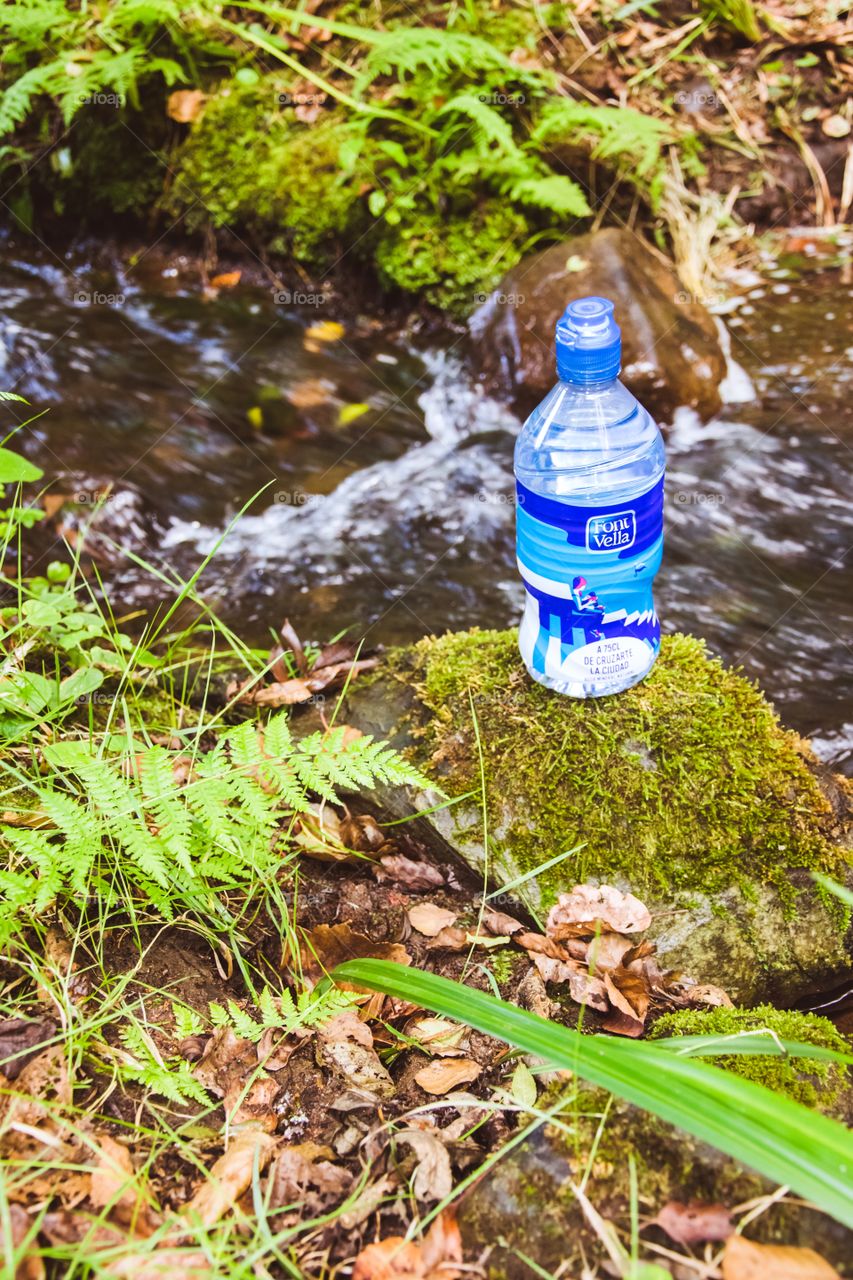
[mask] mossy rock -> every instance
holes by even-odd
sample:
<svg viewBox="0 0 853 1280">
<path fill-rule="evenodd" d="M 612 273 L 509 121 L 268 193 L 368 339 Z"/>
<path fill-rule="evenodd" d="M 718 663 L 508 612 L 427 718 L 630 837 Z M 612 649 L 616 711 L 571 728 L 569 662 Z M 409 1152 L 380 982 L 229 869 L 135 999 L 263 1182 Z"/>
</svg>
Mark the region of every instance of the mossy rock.
<svg viewBox="0 0 853 1280">
<path fill-rule="evenodd" d="M 651 1039 L 699 1035 L 717 1037 L 738 1036 L 747 1033 L 764 1033 L 779 1040 L 811 1045 L 842 1054 L 850 1054 L 850 1045 L 829 1020 L 814 1014 L 778 1009 L 770 1005 L 761 1005 L 751 1009 L 722 1007 L 696 1010 L 685 1009 L 664 1015 L 655 1022 L 650 1034 Z M 833 1116 L 849 1110 L 849 1079 L 846 1065 L 823 1058 L 811 1058 L 806 1055 L 786 1055 L 779 1053 L 766 1055 L 724 1055 L 714 1060 L 714 1065 L 769 1088 L 809 1107 Z"/>
<path fill-rule="evenodd" d="M 530 227 L 519 212 L 500 200 L 485 200 L 477 207 L 458 212 L 439 213 L 427 204 L 416 205 L 398 222 L 386 224 L 377 242 L 376 261 L 382 285 L 421 294 L 432 304 L 464 318 L 485 301 L 486 294 L 497 285 L 504 271 L 517 262 L 520 256 L 520 246 L 530 234 Z"/>
<path fill-rule="evenodd" d="M 181 216 L 189 231 L 209 223 L 240 229 L 275 253 L 290 254 L 316 269 L 325 269 L 337 256 L 343 244 L 361 236 L 371 221 L 362 189 L 372 173 L 366 153 L 353 168 L 344 166 L 341 151 L 346 134 L 339 116 L 332 114 L 309 127 L 298 122 L 291 109 L 280 106 L 271 81 L 249 87 L 227 86 L 211 99 L 174 158 L 175 177 L 161 205 L 168 214 Z"/>
<path fill-rule="evenodd" d="M 649 1223 L 669 1200 L 735 1206 L 772 1193 L 776 1187 L 716 1149 L 600 1089 L 586 1084 L 556 1082 L 539 1094 L 538 1107 L 544 1111 L 564 1101 L 555 1119 L 497 1165 L 462 1202 L 460 1221 L 466 1245 L 472 1252 L 500 1240 L 490 1259 L 492 1277 L 527 1280 L 532 1271 L 519 1255 L 524 1253 L 547 1272 L 564 1262 L 587 1260 L 602 1259 L 601 1242 L 586 1220 L 570 1184 L 582 1184 L 595 1210 L 629 1237 L 631 1220 L 631 1159 L 636 1167 L 639 1220 Z M 850 1046 L 827 1019 L 763 1006 L 752 1010 L 723 1008 L 666 1015 L 655 1024 L 652 1038 L 682 1034 L 725 1035 L 765 1028 L 781 1038 L 847 1054 Z M 762 1056 L 719 1057 L 714 1064 L 759 1082 L 776 1091 L 841 1120 L 848 1114 L 850 1093 L 845 1068 L 821 1058 Z M 814 1248 L 847 1276 L 853 1271 L 853 1233 L 800 1200 L 773 1203 L 750 1224 L 745 1234 L 754 1241 Z M 674 1248 L 672 1241 L 655 1226 L 641 1231 L 639 1256 L 653 1262 L 655 1255 L 643 1248 L 646 1239 Z"/>
<path fill-rule="evenodd" d="M 616 697 L 582 702 L 554 695 L 529 679 L 518 655 L 515 632 L 474 631 L 431 637 L 392 655 L 382 674 L 353 692 L 348 710 L 350 721 L 408 748 L 422 770 L 450 797 L 469 797 L 419 820 L 420 836 L 500 886 L 515 885 L 513 892 L 540 921 L 559 893 L 580 882 L 605 882 L 630 890 L 648 902 L 661 963 L 723 986 L 741 1003 L 798 995 L 850 970 L 844 911 L 836 900 L 814 885 L 813 870 L 849 883 L 850 785 L 823 770 L 804 741 L 781 727 L 771 707 L 753 684 L 708 655 L 703 642 L 684 634 L 664 637 L 659 659 L 647 680 Z M 435 805 L 439 796 L 385 797 L 398 814 Z M 483 788 L 486 800 L 489 857 L 484 856 Z"/>
<path fill-rule="evenodd" d="M 601 1242 L 582 1212 L 571 1186 L 582 1184 L 595 1210 L 629 1239 L 631 1226 L 630 1160 L 636 1168 L 639 1221 L 648 1224 L 669 1200 L 736 1206 L 773 1193 L 775 1186 L 708 1145 L 598 1089 L 581 1086 L 554 1123 L 545 1126 L 521 1146 L 507 1153 L 461 1202 L 459 1217 L 467 1257 L 489 1246 L 489 1274 L 492 1280 L 527 1280 L 534 1273 L 526 1258 L 550 1274 L 562 1263 L 568 1275 L 580 1274 L 582 1264 L 605 1260 Z M 744 1232 L 753 1241 L 813 1248 L 838 1268 L 841 1276 L 851 1276 L 853 1233 L 803 1201 L 769 1203 Z M 640 1234 L 639 1257 L 648 1262 L 660 1259 L 643 1244 L 648 1239 L 671 1249 L 678 1248 L 657 1226 L 645 1226 Z M 539 1107 L 551 1106 L 559 1098 L 545 1093 L 539 1100 Z"/>
</svg>

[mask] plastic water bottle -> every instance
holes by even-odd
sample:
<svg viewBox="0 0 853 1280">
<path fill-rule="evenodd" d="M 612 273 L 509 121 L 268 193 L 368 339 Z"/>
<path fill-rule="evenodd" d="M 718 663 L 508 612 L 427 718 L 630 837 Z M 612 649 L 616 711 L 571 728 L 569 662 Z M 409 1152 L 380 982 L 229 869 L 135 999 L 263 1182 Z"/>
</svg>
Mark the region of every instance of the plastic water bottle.
<svg viewBox="0 0 853 1280">
<path fill-rule="evenodd" d="M 594 697 L 618 693 L 643 679 L 651 669 L 660 647 L 660 627 L 651 589 L 662 558 L 665 454 L 662 436 L 653 418 L 618 379 L 621 363 L 621 332 L 613 317 L 613 302 L 597 296 L 571 301 L 556 326 L 556 364 L 559 381 L 524 423 L 515 448 L 518 565 L 527 596 L 519 633 L 520 652 L 532 677 L 552 690 L 575 697 Z"/>
</svg>

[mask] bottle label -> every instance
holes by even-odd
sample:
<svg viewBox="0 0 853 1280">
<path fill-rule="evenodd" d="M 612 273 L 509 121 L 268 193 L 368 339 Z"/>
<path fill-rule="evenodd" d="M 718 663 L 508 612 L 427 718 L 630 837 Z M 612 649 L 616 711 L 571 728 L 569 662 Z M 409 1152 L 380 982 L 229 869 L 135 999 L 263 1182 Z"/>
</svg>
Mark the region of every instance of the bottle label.
<svg viewBox="0 0 853 1280">
<path fill-rule="evenodd" d="M 534 493 L 517 480 L 517 563 L 528 596 L 519 636 L 522 653 L 530 669 L 558 682 L 620 687 L 644 675 L 654 660 L 660 644 L 660 628 L 652 596 L 652 583 L 661 561 L 663 537 L 663 478 L 636 499 L 611 505 L 571 504 Z"/>
</svg>

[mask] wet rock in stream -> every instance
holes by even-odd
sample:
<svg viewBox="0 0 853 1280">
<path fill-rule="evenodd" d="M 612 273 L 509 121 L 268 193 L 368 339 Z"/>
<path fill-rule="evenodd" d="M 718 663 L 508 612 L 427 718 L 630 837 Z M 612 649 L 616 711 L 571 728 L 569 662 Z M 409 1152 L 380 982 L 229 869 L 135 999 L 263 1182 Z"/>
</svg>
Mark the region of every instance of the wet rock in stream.
<svg viewBox="0 0 853 1280">
<path fill-rule="evenodd" d="M 476 363 L 491 390 L 512 394 L 524 416 L 554 384 L 553 333 L 558 318 L 571 298 L 597 294 L 613 299 L 623 336 L 623 380 L 652 413 L 669 422 L 678 406 L 692 407 L 706 420 L 721 408 L 720 385 L 727 369 L 714 318 L 686 291 L 674 271 L 638 237 L 625 230 L 611 228 L 566 240 L 526 258 L 509 273 L 469 323 L 476 345 Z"/>
<path fill-rule="evenodd" d="M 757 687 L 708 656 L 702 642 L 685 635 L 665 636 L 660 657 L 649 678 L 616 698 L 584 702 L 554 696 L 530 680 L 519 660 L 514 632 L 472 632 L 433 637 L 393 654 L 388 668 L 350 691 L 347 721 L 410 749 L 421 768 L 451 797 L 469 797 L 418 820 L 419 835 L 442 853 L 507 886 L 540 919 L 559 893 L 580 882 L 609 883 L 636 894 L 650 907 L 660 964 L 722 987 L 739 1003 L 792 1000 L 850 970 L 843 910 L 811 877 L 816 869 L 850 882 L 850 784 L 836 777 L 827 782 L 807 743 L 782 727 Z M 407 798 L 398 793 L 385 797 L 395 816 L 434 806 L 440 797 L 432 792 Z M 479 756 L 474 716 L 482 745 L 490 856 L 485 856 Z M 569 855 L 543 871 L 536 870 L 567 851 Z"/>
</svg>

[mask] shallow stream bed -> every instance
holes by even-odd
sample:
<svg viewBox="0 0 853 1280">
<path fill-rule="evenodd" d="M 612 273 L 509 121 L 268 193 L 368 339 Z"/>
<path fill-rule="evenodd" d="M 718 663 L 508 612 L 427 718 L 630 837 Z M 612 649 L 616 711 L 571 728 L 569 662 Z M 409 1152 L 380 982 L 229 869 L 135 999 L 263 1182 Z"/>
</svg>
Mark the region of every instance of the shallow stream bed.
<svg viewBox="0 0 853 1280">
<path fill-rule="evenodd" d="M 111 531 L 150 559 L 189 575 L 253 495 L 259 495 L 222 544 L 200 583 L 205 596 L 245 637 L 263 644 L 285 615 L 303 635 L 322 639 L 341 630 L 387 644 L 450 628 L 504 626 L 516 618 L 520 594 L 514 566 L 511 458 L 518 421 L 509 409 L 481 393 L 457 333 L 438 343 L 392 333 L 370 317 L 348 322 L 340 333 L 331 303 L 292 309 L 275 290 L 239 286 L 206 298 L 174 273 L 141 279 L 51 255 L 26 255 L 9 247 L 0 265 L 0 385 L 25 393 L 40 416 L 18 442 L 45 470 L 53 492 L 69 495 L 84 512 L 111 485 L 105 509 Z M 668 432 L 667 544 L 656 599 L 665 630 L 691 630 L 759 681 L 789 725 L 813 737 L 824 760 L 853 772 L 853 581 L 849 568 L 853 531 L 850 509 L 853 408 L 851 284 L 837 267 L 789 281 L 770 278 L 727 317 L 734 357 L 747 373 L 735 379 L 735 397 L 710 424 L 681 411 Z M 150 576 L 117 553 L 103 569 L 115 605 L 153 602 L 163 591 Z"/>
</svg>

